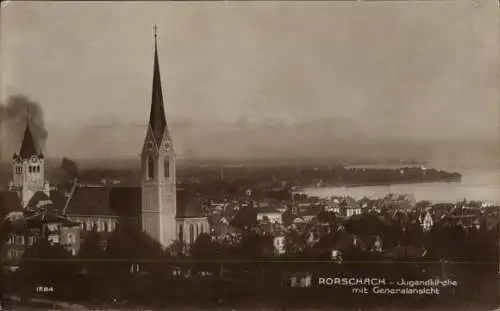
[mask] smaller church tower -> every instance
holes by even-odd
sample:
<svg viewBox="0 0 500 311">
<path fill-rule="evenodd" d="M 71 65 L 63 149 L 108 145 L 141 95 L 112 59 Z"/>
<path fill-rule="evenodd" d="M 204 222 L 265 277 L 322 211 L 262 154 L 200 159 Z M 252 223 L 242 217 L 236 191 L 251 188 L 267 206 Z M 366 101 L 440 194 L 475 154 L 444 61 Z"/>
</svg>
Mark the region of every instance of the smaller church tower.
<svg viewBox="0 0 500 311">
<path fill-rule="evenodd" d="M 19 193 L 23 208 L 27 206 L 33 195 L 38 191 L 46 191 L 47 186 L 45 182 L 44 173 L 44 156 L 41 150 L 37 151 L 36 145 L 30 129 L 29 120 L 28 121 L 25 130 L 19 153 L 14 154 L 12 163 L 13 175 L 13 179 L 10 186 L 10 191 L 15 191 Z"/>
</svg>

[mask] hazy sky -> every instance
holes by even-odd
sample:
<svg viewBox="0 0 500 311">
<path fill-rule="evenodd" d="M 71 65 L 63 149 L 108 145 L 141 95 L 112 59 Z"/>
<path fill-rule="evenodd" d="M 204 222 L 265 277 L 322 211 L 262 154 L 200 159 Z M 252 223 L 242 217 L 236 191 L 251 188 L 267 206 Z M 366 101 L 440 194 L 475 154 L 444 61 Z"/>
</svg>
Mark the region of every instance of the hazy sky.
<svg viewBox="0 0 500 311">
<path fill-rule="evenodd" d="M 109 155 L 136 155 L 140 151 L 150 104 L 153 54 L 152 24 L 158 24 L 161 72 L 168 117 L 179 149 L 199 150 L 213 148 L 214 135 L 224 139 L 236 137 L 240 147 L 244 145 L 251 151 L 254 141 L 295 145 L 294 136 L 304 140 L 321 137 L 379 139 L 455 139 L 459 137 L 495 139 L 498 134 L 498 94 L 499 23 L 498 8 L 495 1 L 463 1 L 386 2 L 236 2 L 150 2 L 71 3 L 51 2 L 11 2 L 1 11 L 1 98 L 22 93 L 43 105 L 49 136 L 46 153 L 87 157 Z M 228 135 L 228 130 L 238 131 L 236 125 L 219 125 L 220 121 L 233 123 L 239 120 L 255 130 Z M 282 125 L 270 126 L 281 119 Z"/>
</svg>

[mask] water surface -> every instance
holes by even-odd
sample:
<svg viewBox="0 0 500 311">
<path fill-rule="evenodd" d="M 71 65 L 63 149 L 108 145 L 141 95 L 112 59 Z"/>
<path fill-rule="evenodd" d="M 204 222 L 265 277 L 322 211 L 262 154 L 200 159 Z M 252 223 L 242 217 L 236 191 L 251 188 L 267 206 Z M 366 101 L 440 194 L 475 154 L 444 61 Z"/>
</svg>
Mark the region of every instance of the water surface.
<svg viewBox="0 0 500 311">
<path fill-rule="evenodd" d="M 321 197 L 338 196 L 347 195 L 359 199 L 363 197 L 376 198 L 381 198 L 385 196 L 389 193 L 402 194 L 413 194 L 416 200 L 427 200 L 433 202 L 453 202 L 465 199 L 485 201 L 500 203 L 500 168 L 494 166 L 477 168 L 466 167 L 461 170 L 452 169 L 448 171 L 456 171 L 462 173 L 462 180 L 459 182 L 442 182 L 428 183 L 402 184 L 348 187 L 310 188 L 303 189 L 303 192 L 308 195 Z M 442 169 L 440 166 L 436 168 Z"/>
</svg>

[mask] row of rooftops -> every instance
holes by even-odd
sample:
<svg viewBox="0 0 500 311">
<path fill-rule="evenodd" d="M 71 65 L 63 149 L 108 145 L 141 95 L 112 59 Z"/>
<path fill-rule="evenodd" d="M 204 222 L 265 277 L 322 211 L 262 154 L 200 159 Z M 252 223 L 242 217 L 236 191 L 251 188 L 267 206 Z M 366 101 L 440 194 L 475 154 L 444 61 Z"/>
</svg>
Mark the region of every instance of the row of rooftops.
<svg viewBox="0 0 500 311">
<path fill-rule="evenodd" d="M 61 214 L 67 203 L 66 216 L 75 216 L 128 217 L 140 217 L 142 200 L 141 187 L 89 187 L 83 186 L 76 188 L 72 195 L 68 198 L 62 191 L 56 190 L 52 190 L 48 193 L 41 191 L 36 192 L 32 197 L 25 209 L 34 209 L 42 207 L 52 212 Z M 182 189 L 177 190 L 177 218 L 184 218 L 205 217 L 199 207 L 199 200 Z M 0 217 L 4 217 L 11 212 L 23 211 L 22 203 L 17 192 L 11 191 L 0 191 Z"/>
<path fill-rule="evenodd" d="M 471 219 L 490 218 L 486 215 L 491 215 L 495 214 L 494 219 L 498 220 L 498 216 L 500 211 L 497 206 L 484 205 L 480 206 L 462 206 L 455 204 L 440 204 L 428 206 L 411 208 L 411 210 L 405 209 L 392 209 L 383 211 L 365 203 L 361 207 L 357 203 L 357 207 L 380 218 L 392 218 L 416 222 L 421 224 L 423 220 L 428 215 L 435 221 L 442 219 L 447 219 L 451 220 L 458 219 Z M 256 214 L 279 214 L 285 216 L 288 212 L 288 221 L 282 220 L 285 223 L 291 223 L 297 225 L 310 223 L 322 212 L 333 212 L 327 206 L 320 204 L 309 204 L 298 208 L 295 214 L 290 214 L 290 207 L 284 211 L 273 207 L 257 207 L 253 209 Z M 215 208 L 210 211 L 209 222 L 214 225 L 221 226 L 228 226 L 239 209 L 238 205 L 232 204 L 237 202 L 228 202 L 221 204 L 214 203 Z M 223 232 L 229 230 L 219 230 Z M 492 227 L 491 224 L 486 227 Z M 338 212 L 335 212 L 339 217 Z M 271 226 L 275 224 L 268 224 Z"/>
</svg>

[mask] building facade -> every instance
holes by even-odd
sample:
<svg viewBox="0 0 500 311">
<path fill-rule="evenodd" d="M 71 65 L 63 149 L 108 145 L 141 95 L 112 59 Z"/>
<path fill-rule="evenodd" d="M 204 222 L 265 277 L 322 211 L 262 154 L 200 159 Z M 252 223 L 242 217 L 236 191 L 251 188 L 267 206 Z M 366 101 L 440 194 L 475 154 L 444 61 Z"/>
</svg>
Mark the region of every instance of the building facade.
<svg viewBox="0 0 500 311">
<path fill-rule="evenodd" d="M 13 178 L 9 186 L 9 190 L 12 191 L 17 192 L 20 197 L 22 206 L 23 208 L 27 206 L 34 194 L 40 191 L 44 192 L 48 194 L 50 190 L 49 184 L 45 181 L 44 174 L 45 169 L 44 162 L 44 156 L 41 150 L 37 148 L 29 126 L 29 120 L 27 121 L 23 139 L 18 153 L 13 155 L 12 172 L 13 170 Z"/>
<path fill-rule="evenodd" d="M 179 241 L 184 245 L 189 245 L 194 243 L 200 234 L 210 234 L 210 227 L 208 219 L 201 209 L 201 203 L 197 196 L 188 193 L 182 189 L 177 189 L 177 202 L 176 219 L 175 217 L 177 240 Z"/>
</svg>

